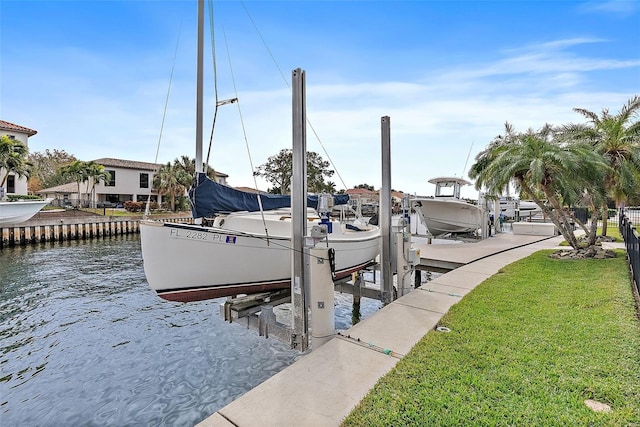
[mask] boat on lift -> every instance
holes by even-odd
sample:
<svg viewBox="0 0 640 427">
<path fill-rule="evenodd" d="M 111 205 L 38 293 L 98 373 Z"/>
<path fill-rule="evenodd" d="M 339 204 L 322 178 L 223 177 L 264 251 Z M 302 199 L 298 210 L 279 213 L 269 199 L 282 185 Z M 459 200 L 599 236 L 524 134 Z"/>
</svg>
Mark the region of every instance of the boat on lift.
<svg viewBox="0 0 640 427">
<path fill-rule="evenodd" d="M 166 222 L 147 219 L 140 221 L 141 245 L 144 269 L 149 286 L 162 298 L 172 301 L 187 302 L 290 288 L 293 245 L 291 200 L 289 196 L 243 192 L 213 181 L 201 170 L 197 170 L 189 194 L 193 218 L 202 222 L 196 225 Z M 338 280 L 373 263 L 379 252 L 380 228 L 361 220 L 350 223 L 341 223 L 330 218 L 331 203 L 321 203 L 322 199 L 317 196 L 307 196 L 307 206 L 313 208 L 307 211 L 307 229 L 312 230 L 314 226 L 326 227 L 328 235 L 319 243 L 335 250 L 334 278 Z M 196 168 L 203 165 L 198 159 L 198 152 L 202 147 L 202 73 L 198 73 L 196 111 Z M 199 0 L 198 30 L 198 54 L 202 56 L 203 1 Z M 348 195 L 335 195 L 333 204 L 348 203 Z M 198 69 L 202 69 L 202 61 L 198 61 Z"/>
<path fill-rule="evenodd" d="M 456 177 L 438 177 L 429 180 L 428 182 L 435 185 L 435 193 L 433 197 L 417 197 L 410 199 L 411 207 L 417 212 L 419 217 L 429 232 L 435 237 L 440 237 L 450 234 L 463 234 L 477 232 L 482 226 L 483 211 L 481 207 L 463 200 L 460 196 L 461 186 L 472 184 L 466 180 Z"/>
</svg>

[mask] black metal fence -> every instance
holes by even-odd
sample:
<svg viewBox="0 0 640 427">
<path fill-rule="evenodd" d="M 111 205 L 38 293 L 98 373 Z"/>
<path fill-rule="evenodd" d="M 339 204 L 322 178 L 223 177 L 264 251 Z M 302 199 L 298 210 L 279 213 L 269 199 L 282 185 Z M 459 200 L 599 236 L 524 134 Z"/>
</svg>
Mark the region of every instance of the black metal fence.
<svg viewBox="0 0 640 427">
<path fill-rule="evenodd" d="M 640 292 L 640 236 L 637 227 L 640 223 L 640 208 L 625 208 L 620 210 L 619 217 L 619 230 L 624 240 L 632 273 L 632 278 L 639 294 Z"/>
</svg>

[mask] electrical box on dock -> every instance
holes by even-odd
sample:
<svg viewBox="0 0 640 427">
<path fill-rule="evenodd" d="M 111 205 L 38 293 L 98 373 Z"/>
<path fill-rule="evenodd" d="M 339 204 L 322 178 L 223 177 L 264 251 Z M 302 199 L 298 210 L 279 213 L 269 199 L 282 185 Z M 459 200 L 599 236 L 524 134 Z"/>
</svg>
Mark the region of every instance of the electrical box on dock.
<svg viewBox="0 0 640 427">
<path fill-rule="evenodd" d="M 419 264 L 420 260 L 420 250 L 418 249 L 410 248 L 408 254 L 408 263 L 415 266 L 415 265 Z"/>
</svg>

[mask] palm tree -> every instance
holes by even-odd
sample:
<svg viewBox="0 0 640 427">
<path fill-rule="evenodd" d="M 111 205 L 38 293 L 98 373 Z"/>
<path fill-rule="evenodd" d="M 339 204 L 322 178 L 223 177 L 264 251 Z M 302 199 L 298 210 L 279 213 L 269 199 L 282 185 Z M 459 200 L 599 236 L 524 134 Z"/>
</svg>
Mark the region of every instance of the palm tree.
<svg viewBox="0 0 640 427">
<path fill-rule="evenodd" d="M 574 249 L 578 250 L 579 246 L 571 225 L 572 219 L 566 206 L 591 192 L 591 183 L 595 181 L 603 174 L 604 164 L 601 158 L 588 147 L 578 144 L 560 144 L 555 141 L 553 127 L 546 125 L 536 132 L 531 129 L 524 133 L 515 132 L 511 124 L 505 123 L 505 136 L 498 136 L 489 144 L 487 148 L 476 156 L 476 162 L 471 166 L 469 177 L 476 180 L 475 186 L 479 191 L 483 186 L 491 194 L 500 194 L 506 192 L 510 184 L 533 200 L 552 221 L 560 232 Z M 544 194 L 545 202 L 539 197 L 540 193 Z"/>
<path fill-rule="evenodd" d="M 563 127 L 562 131 L 564 139 L 581 143 L 587 143 L 606 160 L 610 167 L 608 172 L 601 183 L 607 196 L 615 202 L 617 208 L 637 195 L 640 187 L 640 123 L 637 119 L 640 112 L 640 96 L 635 96 L 615 115 L 611 115 L 607 109 L 603 109 L 601 116 L 586 109 L 575 108 L 574 111 L 589 119 L 587 124 L 571 124 Z M 608 212 L 607 201 L 605 197 L 602 201 L 602 234 L 606 236 Z"/>
<path fill-rule="evenodd" d="M 185 172 L 191 176 L 195 175 L 195 159 L 191 159 L 188 155 L 182 155 L 181 157 L 174 160 L 174 166 L 181 168 Z"/>
<path fill-rule="evenodd" d="M 95 188 L 98 183 L 101 182 L 107 183 L 111 178 L 110 173 L 106 171 L 104 166 L 96 163 L 92 161 L 85 163 L 85 171 L 87 179 L 87 194 L 91 194 L 91 201 L 95 208 Z M 89 184 L 91 186 L 89 189 Z"/>
<path fill-rule="evenodd" d="M 174 160 L 174 166 L 182 169 L 192 178 L 195 174 L 195 157 L 193 159 L 186 155 L 182 155 L 181 157 Z M 202 164 L 208 178 L 215 180 L 217 174 L 215 170 L 209 165 Z M 187 188 L 191 183 L 186 183 Z"/>
<path fill-rule="evenodd" d="M 14 173 L 19 177 L 29 177 L 31 164 L 28 160 L 28 146 L 21 141 L 11 138 L 5 134 L 0 137 L 0 171 L 4 171 L 4 174 L 0 178 L 0 187 L 4 186 L 10 173 Z"/>
<path fill-rule="evenodd" d="M 170 206 L 172 211 L 175 211 L 175 205 L 176 195 L 183 194 L 185 191 L 191 180 L 192 176 L 185 171 L 182 167 L 178 166 L 176 161 L 173 165 L 169 162 L 161 167 L 153 177 L 153 184 L 160 195 L 170 195 Z"/>
<path fill-rule="evenodd" d="M 81 196 L 80 185 L 88 180 L 86 162 L 78 160 L 75 160 L 67 165 L 60 168 L 61 173 L 64 177 L 73 181 L 77 183 L 78 205 L 75 207 L 80 207 L 81 200 L 82 200 Z"/>
</svg>

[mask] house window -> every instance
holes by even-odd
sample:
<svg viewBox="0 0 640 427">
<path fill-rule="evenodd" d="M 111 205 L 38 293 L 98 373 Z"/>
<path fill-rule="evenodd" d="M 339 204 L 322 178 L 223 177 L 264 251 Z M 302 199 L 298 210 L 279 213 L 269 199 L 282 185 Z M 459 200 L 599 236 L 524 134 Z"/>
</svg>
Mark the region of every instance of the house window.
<svg viewBox="0 0 640 427">
<path fill-rule="evenodd" d="M 140 173 L 140 188 L 149 188 L 149 174 L 147 173 Z"/>
<path fill-rule="evenodd" d="M 15 140 L 15 136 L 13 135 L 7 135 L 9 139 L 14 140 Z"/>
<path fill-rule="evenodd" d="M 7 185 L 7 193 L 14 193 L 16 192 L 15 185 L 15 175 L 9 175 L 7 178 L 6 187 Z"/>
<path fill-rule="evenodd" d="M 113 170 L 109 170 L 105 171 L 108 172 L 110 176 L 110 180 L 104 184 L 106 185 L 104 186 L 110 186 L 112 187 L 116 185 L 116 172 Z"/>
</svg>

